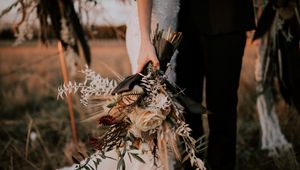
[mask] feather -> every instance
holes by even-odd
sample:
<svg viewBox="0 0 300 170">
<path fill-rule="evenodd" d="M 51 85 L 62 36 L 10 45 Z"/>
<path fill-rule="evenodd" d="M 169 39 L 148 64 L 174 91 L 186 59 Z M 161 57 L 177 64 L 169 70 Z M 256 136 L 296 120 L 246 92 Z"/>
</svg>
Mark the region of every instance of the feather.
<svg viewBox="0 0 300 170">
<path fill-rule="evenodd" d="M 257 27 L 257 28 L 253 37 L 253 41 L 257 39 L 262 37 L 265 33 L 269 31 L 271 27 L 274 20 L 274 19 L 276 12 L 273 7 L 273 4 L 270 2 L 269 2 L 264 9 L 262 14 L 258 22 Z"/>
<path fill-rule="evenodd" d="M 47 0 L 40 0 L 40 2 L 38 6 L 38 15 L 40 20 L 41 26 L 42 27 L 43 27 L 47 26 L 47 22 L 46 20 L 47 16 L 49 16 L 51 21 L 54 32 L 57 39 L 61 41 L 64 48 L 65 49 L 69 46 L 78 54 L 79 54 L 79 50 L 77 42 L 73 44 L 68 44 L 68 42 L 63 41 L 60 33 L 62 29 L 61 22 L 61 18 L 65 18 L 70 22 L 75 35 L 72 35 L 77 38 L 80 44 L 84 54 L 85 59 L 88 65 L 90 65 L 91 61 L 90 52 L 89 46 L 87 41 L 81 24 L 74 8 L 73 1 L 71 0 L 66 0 L 62 1 L 58 0 L 51 1 Z M 45 41 L 46 36 L 46 32 L 45 32 L 47 28 L 42 28 L 43 32 L 42 33 L 42 41 Z"/>
<path fill-rule="evenodd" d="M 169 164 L 168 153 L 166 140 L 163 132 L 161 130 L 159 134 L 158 132 L 158 144 L 159 158 L 160 162 L 161 160 L 162 168 L 164 170 L 169 170 L 170 168 L 169 169 Z M 162 128 L 165 128 L 166 125 L 164 124 Z"/>
<path fill-rule="evenodd" d="M 91 96 L 90 98 L 89 96 L 88 108 L 87 112 L 92 113 L 85 119 L 81 121 L 84 122 L 88 122 L 96 120 L 102 117 L 107 115 L 106 109 L 105 108 L 108 103 L 112 103 L 109 101 L 113 101 L 114 97 L 115 96 Z"/>
<path fill-rule="evenodd" d="M 168 143 L 171 147 L 176 159 L 179 160 L 181 160 L 181 154 L 179 150 L 177 141 L 179 141 L 178 136 L 174 135 L 176 133 L 172 133 L 172 131 L 170 125 L 166 125 L 166 130 L 167 128 L 166 132 L 168 132 L 167 134 L 168 140 L 166 140 L 170 143 Z"/>
<path fill-rule="evenodd" d="M 118 84 L 116 88 L 112 91 L 112 94 L 116 94 L 126 92 L 132 90 L 135 85 L 141 80 L 141 75 L 139 74 L 135 74 L 130 76 L 129 76 L 123 80 L 123 81 Z"/>
<path fill-rule="evenodd" d="M 91 57 L 89 45 L 87 40 L 83 29 L 78 17 L 74 8 L 73 1 L 71 0 L 65 0 L 65 6 L 67 13 L 67 17 L 69 18 L 72 25 L 72 27 L 75 33 L 77 39 L 78 39 L 84 54 L 85 59 L 88 65 L 90 65 L 91 61 Z"/>
</svg>

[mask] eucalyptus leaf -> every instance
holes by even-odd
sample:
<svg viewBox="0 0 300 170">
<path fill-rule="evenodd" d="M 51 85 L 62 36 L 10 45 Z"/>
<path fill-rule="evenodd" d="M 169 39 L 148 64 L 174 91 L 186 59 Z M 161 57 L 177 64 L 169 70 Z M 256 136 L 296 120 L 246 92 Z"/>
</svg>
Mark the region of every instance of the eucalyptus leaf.
<svg viewBox="0 0 300 170">
<path fill-rule="evenodd" d="M 125 166 L 125 162 L 122 156 L 118 162 L 117 169 L 118 170 L 120 170 L 122 167 L 122 170 L 123 170 Z"/>
<path fill-rule="evenodd" d="M 137 146 L 131 145 L 129 147 L 130 150 L 138 150 L 138 148 L 136 147 Z"/>
<path fill-rule="evenodd" d="M 116 152 L 119 157 L 121 156 L 121 153 L 119 148 L 116 148 Z"/>
<path fill-rule="evenodd" d="M 86 170 L 91 170 L 88 166 L 88 165 L 84 167 L 85 169 Z"/>
<path fill-rule="evenodd" d="M 116 102 L 114 102 L 109 104 L 105 107 L 112 108 L 115 106 L 116 106 Z"/>
<path fill-rule="evenodd" d="M 94 165 L 97 170 L 97 168 L 100 162 L 93 160 Z"/>
<path fill-rule="evenodd" d="M 132 159 L 130 155 L 132 154 L 128 153 L 128 156 L 131 163 L 132 161 Z"/>
<path fill-rule="evenodd" d="M 97 165 L 98 164 L 102 161 L 100 158 L 96 158 Z"/>
<path fill-rule="evenodd" d="M 130 153 L 134 158 L 143 163 L 145 163 L 145 161 L 139 156 L 137 155 L 139 154 Z"/>
</svg>

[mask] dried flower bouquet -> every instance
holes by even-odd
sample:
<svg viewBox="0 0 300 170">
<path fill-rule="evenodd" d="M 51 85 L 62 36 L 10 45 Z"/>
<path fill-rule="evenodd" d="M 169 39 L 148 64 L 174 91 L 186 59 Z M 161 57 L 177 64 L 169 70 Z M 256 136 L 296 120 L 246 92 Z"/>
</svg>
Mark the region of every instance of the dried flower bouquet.
<svg viewBox="0 0 300 170">
<path fill-rule="evenodd" d="M 188 125 L 184 120 L 184 108 L 200 112 L 206 111 L 202 106 L 193 104 L 189 98 L 184 95 L 180 89 L 168 81 L 165 72 L 172 57 L 182 37 L 181 33 L 176 33 L 169 30 L 166 33 L 157 29 L 154 35 L 153 41 L 161 66 L 161 70 L 155 70 L 149 62 L 142 72 L 128 77 L 118 84 L 115 80 L 111 80 L 102 77 L 87 67 L 81 72 L 85 74 L 85 81 L 81 83 L 69 83 L 58 88 L 58 97 L 62 98 L 72 92 L 81 94 L 81 102 L 96 114 L 93 118 L 97 118 L 99 124 L 105 131 L 101 136 L 92 138 L 91 143 L 98 150 L 95 154 L 86 160 L 84 164 L 78 164 L 78 168 L 93 167 L 89 162 L 94 162 L 95 168 L 102 159 L 106 158 L 105 154 L 107 151 L 116 150 L 118 157 L 118 169 L 125 169 L 125 165 L 124 156 L 127 154 L 130 158 L 132 157 L 139 161 L 144 162 L 140 155 L 139 148 L 146 145 L 148 150 L 152 153 L 155 165 L 168 169 L 169 155 L 167 151 L 171 149 L 174 154 L 176 159 L 183 161 L 190 160 L 191 165 L 201 170 L 205 169 L 202 160 L 196 157 L 196 153 L 199 149 L 198 147 L 203 145 L 202 140 L 196 140 L 190 136 L 191 130 Z M 179 144 L 181 140 L 183 144 Z"/>
</svg>

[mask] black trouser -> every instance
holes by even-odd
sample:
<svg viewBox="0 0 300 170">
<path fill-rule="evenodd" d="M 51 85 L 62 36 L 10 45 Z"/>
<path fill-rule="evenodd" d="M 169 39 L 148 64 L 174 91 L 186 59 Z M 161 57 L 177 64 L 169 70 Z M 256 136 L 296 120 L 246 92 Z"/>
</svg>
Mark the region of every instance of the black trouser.
<svg viewBox="0 0 300 170">
<path fill-rule="evenodd" d="M 187 31 L 183 31 L 183 39 L 179 48 L 179 54 L 177 57 L 177 64 L 176 69 L 177 79 L 176 83 L 183 89 L 185 89 L 184 93 L 198 102 L 202 102 L 204 77 L 205 79 L 205 100 L 207 109 L 212 113 L 208 115 L 209 131 L 207 158 L 208 166 L 214 170 L 233 170 L 235 166 L 236 152 L 236 134 L 237 104 L 237 92 L 239 84 L 240 73 L 246 38 L 245 32 L 240 32 L 227 34 L 213 35 L 203 35 L 191 30 Z M 202 115 L 198 115 L 187 113 L 185 117 L 187 122 L 192 129 L 192 135 L 197 138 L 203 135 L 202 119 Z"/>
</svg>

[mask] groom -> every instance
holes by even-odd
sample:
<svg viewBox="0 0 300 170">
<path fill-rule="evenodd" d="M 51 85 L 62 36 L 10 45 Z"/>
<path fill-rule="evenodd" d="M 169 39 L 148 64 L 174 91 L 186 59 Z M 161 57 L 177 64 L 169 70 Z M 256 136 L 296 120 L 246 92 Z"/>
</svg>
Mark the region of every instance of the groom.
<svg viewBox="0 0 300 170">
<path fill-rule="evenodd" d="M 238 103 L 237 93 L 244 50 L 246 39 L 246 31 L 250 30 L 255 28 L 253 2 L 250 0 L 181 0 L 181 7 L 178 20 L 178 31 L 183 32 L 183 39 L 178 49 L 177 64 L 176 70 L 177 78 L 177 84 L 183 89 L 185 89 L 184 93 L 199 103 L 203 102 L 203 90 L 205 90 L 205 101 L 207 109 L 212 113 L 208 115 L 209 131 L 207 157 L 207 165 L 208 169 L 217 170 L 234 170 L 236 157 L 236 139 L 237 101 Z M 202 119 L 202 115 L 187 113 L 186 120 L 190 125 L 192 129 L 192 135 L 197 138 L 203 135 Z M 191 169 L 186 167 L 185 169 Z"/>
</svg>

